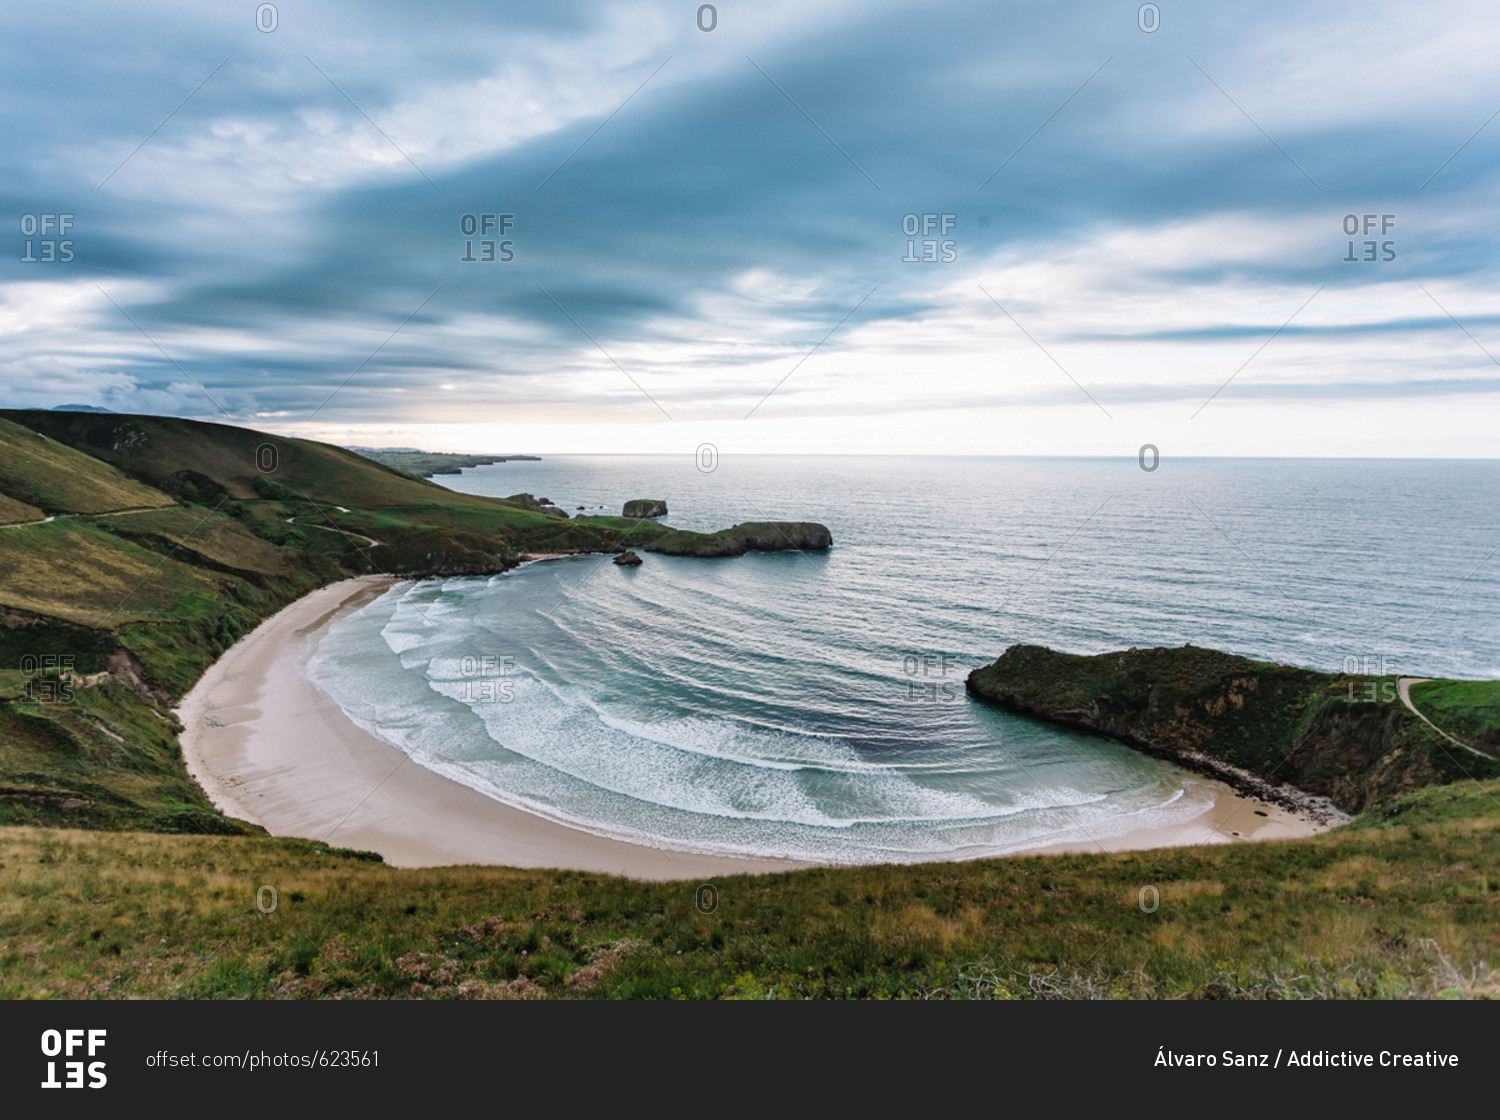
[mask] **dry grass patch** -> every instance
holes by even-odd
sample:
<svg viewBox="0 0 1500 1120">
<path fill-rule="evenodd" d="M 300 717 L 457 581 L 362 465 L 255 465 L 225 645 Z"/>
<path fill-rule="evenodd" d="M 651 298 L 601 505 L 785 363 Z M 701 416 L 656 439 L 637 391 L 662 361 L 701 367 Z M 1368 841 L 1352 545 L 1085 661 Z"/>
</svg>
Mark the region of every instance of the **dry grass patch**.
<svg viewBox="0 0 1500 1120">
<path fill-rule="evenodd" d="M 1363 888 L 1373 884 L 1375 888 L 1384 889 L 1390 885 L 1389 866 L 1386 861 L 1362 854 L 1333 863 L 1317 877 L 1316 882 L 1328 889 L 1353 888 Z"/>
</svg>

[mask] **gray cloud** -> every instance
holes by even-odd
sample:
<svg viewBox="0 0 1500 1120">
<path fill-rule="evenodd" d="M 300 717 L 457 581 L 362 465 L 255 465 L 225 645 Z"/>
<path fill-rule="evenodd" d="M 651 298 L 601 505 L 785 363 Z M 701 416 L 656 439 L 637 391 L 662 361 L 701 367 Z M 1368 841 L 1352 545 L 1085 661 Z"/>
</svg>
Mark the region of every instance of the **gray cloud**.
<svg viewBox="0 0 1500 1120">
<path fill-rule="evenodd" d="M 77 377 L 110 375 L 110 400 L 161 403 L 185 378 L 91 285 L 100 283 L 174 360 L 241 413 L 311 410 L 433 291 L 442 289 L 327 406 L 326 419 L 399 417 L 391 392 L 467 377 L 485 399 L 545 397 L 612 406 L 616 389 L 568 388 L 605 360 L 545 291 L 626 368 L 655 360 L 659 378 L 691 379 L 695 352 L 712 352 L 696 392 L 727 401 L 749 392 L 733 374 L 806 352 L 876 283 L 880 290 L 826 346 L 830 356 L 856 344 L 862 323 L 907 324 L 960 312 L 947 286 L 956 276 L 1076 255 L 1119 235 L 1202 222 L 1202 261 L 1152 260 L 1093 279 L 1098 291 L 1122 300 L 1138 289 L 1177 309 L 1124 330 L 1079 320 L 1046 337 L 1078 342 L 1198 346 L 1263 338 L 1280 323 L 1226 314 L 1228 295 L 1282 287 L 1289 301 L 1324 283 L 1346 291 L 1435 277 L 1461 294 L 1493 283 L 1496 229 L 1485 217 L 1500 155 L 1500 134 L 1478 136 L 1420 194 L 1416 189 L 1500 100 L 1495 79 L 1457 94 L 1418 50 L 1402 55 L 1398 26 L 1367 49 L 1398 61 L 1387 100 L 1347 89 L 1362 63 L 1322 53 L 1354 12 L 1363 28 L 1401 20 L 1401 9 L 1335 8 L 1311 17 L 1297 5 L 1240 5 L 1170 16 L 1159 34 L 1143 35 L 1115 4 L 1041 7 L 925 3 L 852 7 L 816 22 L 788 8 L 762 16 L 725 10 L 713 36 L 684 27 L 676 6 L 644 8 L 627 35 L 620 10 L 600 4 L 543 14 L 533 6 L 455 5 L 418 16 L 396 5 L 285 8 L 273 35 L 256 33 L 246 12 L 28 10 L 5 16 L 8 163 L 0 175 L 0 197 L 9 214 L 75 212 L 76 261 L 43 267 L 9 253 L 0 272 L 7 307 L 46 326 L 6 337 L 17 362 L 56 361 L 77 376 L 55 382 L 59 398 L 78 399 Z M 1431 309 L 1294 323 L 1284 338 L 1333 348 L 1395 334 L 1448 346 L 1453 323 Z M 1372 392 L 1395 398 L 1478 391 L 1468 378 L 1358 379 L 1337 371 L 1234 391 L 1313 398 Z M 1339 260 L 1342 214 L 1396 210 L 1401 272 L 1353 271 Z M 959 265 L 947 271 L 904 263 L 903 214 L 956 213 Z M 464 263 L 463 214 L 513 213 L 512 263 Z M 1480 9 L 1428 22 L 1429 48 L 1496 35 Z M 1124 375 L 1108 392 L 1133 401 L 1194 396 L 1183 383 L 1154 388 Z M 100 189 L 95 186 L 227 54 L 231 59 Z M 668 53 L 673 60 L 538 189 L 539 184 Z M 305 59 L 309 55 L 438 185 L 429 184 Z M 1214 221 L 1252 223 L 1242 254 L 1214 240 Z M 1253 243 L 1306 227 L 1327 230 L 1265 255 Z M 1189 54 L 1275 139 L 1274 144 L 1189 61 Z M 897 405 L 869 399 L 825 406 L 850 414 Z M 1106 57 L 1110 62 L 1042 129 L 1032 134 Z M 1500 317 L 1465 313 L 1459 319 L 1480 334 Z"/>
</svg>

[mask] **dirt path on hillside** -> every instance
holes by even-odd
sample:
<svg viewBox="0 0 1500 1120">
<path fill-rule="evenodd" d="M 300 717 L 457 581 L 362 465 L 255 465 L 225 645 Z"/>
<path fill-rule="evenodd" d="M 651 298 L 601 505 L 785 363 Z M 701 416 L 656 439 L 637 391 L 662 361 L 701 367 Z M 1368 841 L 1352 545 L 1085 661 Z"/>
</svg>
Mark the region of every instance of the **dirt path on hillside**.
<svg viewBox="0 0 1500 1120">
<path fill-rule="evenodd" d="M 1404 705 L 1435 732 L 1452 743 L 1481 759 L 1490 760 L 1489 756 L 1436 726 L 1431 720 L 1416 708 L 1410 696 L 1410 689 L 1413 685 L 1428 682 L 1434 678 L 1398 678 L 1397 685 L 1400 698 Z"/>
</svg>

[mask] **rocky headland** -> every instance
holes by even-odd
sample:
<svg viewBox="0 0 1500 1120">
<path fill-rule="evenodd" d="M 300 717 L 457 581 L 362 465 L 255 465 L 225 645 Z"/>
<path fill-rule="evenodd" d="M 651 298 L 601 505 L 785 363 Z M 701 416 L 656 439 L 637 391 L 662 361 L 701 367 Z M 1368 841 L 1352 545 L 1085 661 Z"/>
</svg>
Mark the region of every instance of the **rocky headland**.
<svg viewBox="0 0 1500 1120">
<path fill-rule="evenodd" d="M 1015 712 L 1109 737 L 1190 769 L 1222 779 L 1242 791 L 1304 811 L 1315 807 L 1295 791 L 1323 799 L 1343 812 L 1360 812 L 1417 788 L 1457 780 L 1470 773 L 1479 778 L 1500 776 L 1500 764 L 1469 756 L 1461 761 L 1396 699 L 1394 680 L 1324 673 L 1196 647 L 1133 649 L 1090 656 L 1063 653 L 1035 645 L 1013 645 L 993 664 L 973 671 L 966 680 L 969 693 Z"/>
<path fill-rule="evenodd" d="M 530 455 L 495 455 L 428 452 L 413 448 L 373 448 L 350 445 L 346 449 L 417 478 L 430 478 L 436 475 L 458 475 L 468 468 L 512 461 L 539 461 L 539 457 Z"/>
<path fill-rule="evenodd" d="M 831 531 L 817 522 L 747 522 L 712 534 L 670 529 L 642 545 L 645 551 L 677 556 L 712 557 L 737 556 L 753 551 L 822 551 L 832 547 Z"/>
</svg>

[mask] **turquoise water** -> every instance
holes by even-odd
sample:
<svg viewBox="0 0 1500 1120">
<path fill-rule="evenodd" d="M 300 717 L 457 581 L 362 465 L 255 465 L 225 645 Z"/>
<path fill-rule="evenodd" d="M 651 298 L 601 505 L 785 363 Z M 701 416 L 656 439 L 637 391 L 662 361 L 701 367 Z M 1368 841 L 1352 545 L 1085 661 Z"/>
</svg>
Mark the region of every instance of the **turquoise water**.
<svg viewBox="0 0 1500 1120">
<path fill-rule="evenodd" d="M 407 584 L 331 627 L 306 670 L 357 721 L 426 765 L 509 803 L 600 833 L 675 848 L 844 862 L 964 858 L 1117 834 L 1191 818 L 1207 806 L 1175 768 L 1117 745 L 1010 716 L 967 699 L 963 677 L 1018 641 L 1083 652 L 1189 642 L 1336 672 L 1351 659 L 1405 675 L 1500 677 L 1500 564 L 1484 564 L 1500 541 L 1500 463 L 1190 460 L 1143 473 L 1136 461 L 775 457 L 726 460 L 705 474 L 687 457 L 561 457 L 492 465 L 442 479 L 454 489 L 499 496 L 522 491 L 613 512 L 629 497 L 665 497 L 675 526 L 708 529 L 747 519 L 817 519 L 832 528 L 836 548 L 825 554 L 768 554 L 713 561 L 650 556 L 634 570 L 592 556 L 529 565 L 499 577 Z"/>
</svg>

